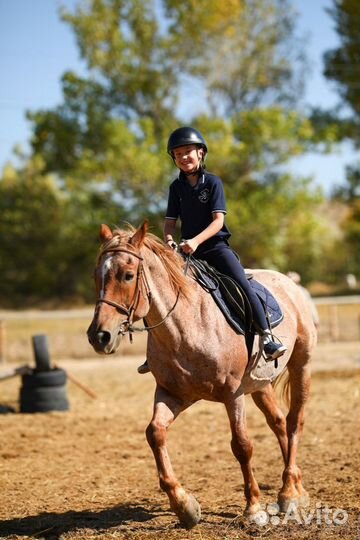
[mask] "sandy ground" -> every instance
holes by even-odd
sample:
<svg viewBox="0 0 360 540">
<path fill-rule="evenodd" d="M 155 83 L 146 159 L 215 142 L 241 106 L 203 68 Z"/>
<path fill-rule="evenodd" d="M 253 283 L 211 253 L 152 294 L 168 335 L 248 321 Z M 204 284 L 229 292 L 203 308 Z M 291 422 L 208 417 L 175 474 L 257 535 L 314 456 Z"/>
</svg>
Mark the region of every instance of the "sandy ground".
<svg viewBox="0 0 360 540">
<path fill-rule="evenodd" d="M 151 416 L 154 385 L 152 376 L 137 376 L 136 367 L 144 358 L 134 357 L 62 362 L 63 367 L 96 392 L 98 399 L 92 399 L 71 381 L 67 388 L 72 410 L 64 413 L 0 415 L 0 538 L 11 540 L 26 538 L 58 540 L 95 539 L 233 540 L 258 538 L 273 539 L 360 539 L 359 482 L 359 411 L 360 343 L 339 345 L 323 344 L 318 348 L 314 362 L 312 392 L 307 408 L 306 423 L 299 454 L 305 485 L 311 497 L 310 509 L 300 515 L 270 513 L 270 504 L 275 502 L 281 483 L 282 464 L 277 443 L 261 414 L 248 398 L 248 426 L 254 445 L 255 474 L 262 490 L 264 524 L 250 524 L 243 519 L 244 500 L 242 474 L 230 450 L 230 434 L 224 407 L 219 404 L 200 402 L 181 415 L 169 432 L 169 448 L 175 470 L 183 485 L 196 496 L 202 507 L 202 521 L 194 530 L 186 531 L 178 527 L 176 516 L 169 510 L 167 498 L 159 489 L 153 457 L 143 433 Z M 0 403 L 7 403 L 17 409 L 20 378 L 0 383 Z"/>
</svg>

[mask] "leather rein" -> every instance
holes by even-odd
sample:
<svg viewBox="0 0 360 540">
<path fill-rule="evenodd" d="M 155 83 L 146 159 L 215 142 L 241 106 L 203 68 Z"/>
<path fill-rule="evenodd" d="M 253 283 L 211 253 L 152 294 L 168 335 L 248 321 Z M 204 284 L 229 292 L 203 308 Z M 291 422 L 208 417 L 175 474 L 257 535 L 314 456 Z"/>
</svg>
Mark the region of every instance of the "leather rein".
<svg viewBox="0 0 360 540">
<path fill-rule="evenodd" d="M 151 306 L 152 298 L 151 292 L 143 266 L 143 257 L 138 253 L 132 250 L 119 247 L 113 247 L 105 250 L 100 254 L 118 252 L 123 253 L 127 253 L 139 259 L 139 263 L 137 272 L 136 285 L 134 295 L 129 307 L 114 301 L 103 298 L 97 298 L 96 302 L 96 306 L 101 303 L 105 303 L 115 308 L 119 312 L 127 316 L 127 318 L 120 326 L 118 333 L 124 335 L 128 332 L 130 341 L 132 344 L 132 334 L 135 332 L 149 331 L 162 325 L 169 316 L 175 309 L 179 299 L 180 289 L 178 292 L 174 304 L 162 320 L 153 325 L 147 325 L 145 317 L 143 318 L 145 325 L 144 327 L 135 327 L 133 323 L 133 319 L 137 308 L 139 304 L 142 292 L 141 282 L 143 282 L 145 287 L 145 295 L 149 302 L 149 306 Z"/>
</svg>

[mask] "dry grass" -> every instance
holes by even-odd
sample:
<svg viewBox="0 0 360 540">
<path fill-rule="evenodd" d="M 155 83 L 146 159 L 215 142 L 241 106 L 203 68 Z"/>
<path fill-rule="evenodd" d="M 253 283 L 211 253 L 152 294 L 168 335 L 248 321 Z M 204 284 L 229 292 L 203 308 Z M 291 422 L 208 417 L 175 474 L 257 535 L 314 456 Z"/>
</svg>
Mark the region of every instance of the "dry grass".
<svg viewBox="0 0 360 540">
<path fill-rule="evenodd" d="M 33 356 L 31 342 L 31 336 L 38 334 L 44 334 L 48 336 L 51 355 L 57 361 L 70 358 L 81 359 L 96 358 L 96 354 L 89 345 L 87 340 L 86 331 L 91 321 L 93 313 L 93 307 L 74 310 L 40 311 L 35 310 L 11 312 L 7 311 L 0 311 L 0 321 L 4 322 L 3 333 L 0 326 L 0 360 L 2 356 L 8 362 L 23 363 L 31 362 Z M 331 347 L 337 347 L 337 341 L 341 341 L 341 348 L 344 342 L 351 344 L 360 340 L 360 303 L 343 305 L 318 305 L 321 321 L 319 332 L 319 341 Z M 118 351 L 123 355 L 144 355 L 146 346 L 146 333 L 135 333 L 133 345 L 128 339 L 124 339 Z M 137 326 L 143 326 L 140 321 Z"/>
<path fill-rule="evenodd" d="M 38 334 L 47 334 L 51 356 L 55 360 L 60 360 L 66 358 L 82 359 L 87 358 L 98 358 L 88 342 L 86 332 L 91 320 L 93 312 L 90 308 L 86 310 L 46 312 L 25 312 L 1 313 L 5 324 L 3 332 L 3 356 L 8 363 L 27 363 L 32 361 L 33 355 L 31 337 Z M 119 348 L 119 353 L 125 355 L 136 354 L 145 354 L 146 338 L 145 332 L 134 335 L 133 345 L 125 338 Z M 137 326 L 143 326 L 140 321 Z"/>
</svg>

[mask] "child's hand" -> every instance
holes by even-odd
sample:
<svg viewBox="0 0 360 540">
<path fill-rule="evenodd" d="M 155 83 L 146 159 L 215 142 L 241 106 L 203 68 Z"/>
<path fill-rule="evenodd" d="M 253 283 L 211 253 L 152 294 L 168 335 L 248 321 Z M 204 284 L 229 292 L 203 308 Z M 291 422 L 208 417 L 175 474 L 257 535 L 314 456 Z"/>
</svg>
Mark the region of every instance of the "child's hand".
<svg viewBox="0 0 360 540">
<path fill-rule="evenodd" d="M 190 240 L 183 240 L 179 245 L 180 249 L 186 254 L 191 254 L 195 252 L 198 246 L 199 245 L 197 241 L 193 239 L 188 239 Z"/>
<path fill-rule="evenodd" d="M 167 246 L 173 250 L 176 250 L 178 246 L 177 247 L 177 243 L 173 240 L 169 240 L 168 242 L 167 240 Z"/>
</svg>

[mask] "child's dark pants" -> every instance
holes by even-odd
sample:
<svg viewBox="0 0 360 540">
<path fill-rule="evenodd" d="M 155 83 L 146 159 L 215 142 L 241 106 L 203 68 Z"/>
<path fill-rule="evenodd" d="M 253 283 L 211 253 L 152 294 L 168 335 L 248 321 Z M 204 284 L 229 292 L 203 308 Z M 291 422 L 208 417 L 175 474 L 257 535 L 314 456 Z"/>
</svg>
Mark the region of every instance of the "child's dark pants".
<svg viewBox="0 0 360 540">
<path fill-rule="evenodd" d="M 232 278 L 242 287 L 250 302 L 255 320 L 262 330 L 268 329 L 268 325 L 262 304 L 256 293 L 253 290 L 246 277 L 244 269 L 236 255 L 229 245 L 227 241 L 222 239 L 214 238 L 200 245 L 193 255 L 195 258 L 204 260 L 220 272 Z"/>
</svg>

